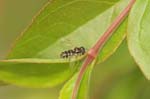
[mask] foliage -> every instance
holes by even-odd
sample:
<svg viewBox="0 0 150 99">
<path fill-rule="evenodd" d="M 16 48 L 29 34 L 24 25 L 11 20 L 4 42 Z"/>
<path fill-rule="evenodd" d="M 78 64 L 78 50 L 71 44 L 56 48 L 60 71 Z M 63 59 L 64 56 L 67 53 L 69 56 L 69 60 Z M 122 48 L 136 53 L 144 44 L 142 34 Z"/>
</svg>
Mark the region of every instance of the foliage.
<svg viewBox="0 0 150 99">
<path fill-rule="evenodd" d="M 60 99 L 69 99 L 71 96 L 73 87 L 77 77 L 78 71 L 82 63 L 85 56 L 80 56 L 76 58 L 66 59 L 60 59 L 60 53 L 65 50 L 80 46 L 84 46 L 87 50 L 91 48 L 112 22 L 127 5 L 130 2 L 126 0 L 54 0 L 47 3 L 35 17 L 32 22 L 18 39 L 14 45 L 8 57 L 4 60 L 0 60 L 0 80 L 13 84 L 22 86 L 31 87 L 53 87 L 57 85 L 61 84 L 65 81 L 69 80 L 64 86 L 60 94 Z M 106 43 L 100 52 L 97 59 L 88 68 L 82 80 L 79 88 L 78 95 L 77 99 L 87 99 L 88 97 L 89 83 L 92 71 L 94 66 L 99 64 L 105 60 L 114 53 L 124 39 L 127 33 L 128 45 L 132 56 L 139 66 L 147 78 L 150 79 L 150 70 L 149 66 L 150 58 L 150 48 L 149 39 L 150 35 L 149 33 L 150 29 L 148 28 L 150 24 L 149 14 L 150 8 L 150 0 L 137 0 L 135 5 L 129 15 L 114 33 L 111 37 Z"/>
</svg>

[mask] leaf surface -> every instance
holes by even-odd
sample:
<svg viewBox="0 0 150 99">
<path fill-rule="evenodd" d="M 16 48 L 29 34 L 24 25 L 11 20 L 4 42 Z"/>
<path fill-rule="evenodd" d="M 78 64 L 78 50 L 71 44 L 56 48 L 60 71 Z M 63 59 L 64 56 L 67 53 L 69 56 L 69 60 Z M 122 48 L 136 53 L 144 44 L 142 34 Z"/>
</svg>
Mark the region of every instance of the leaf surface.
<svg viewBox="0 0 150 99">
<path fill-rule="evenodd" d="M 31 25 L 25 30 L 22 36 L 20 36 L 9 55 L 7 59 L 8 60 L 0 61 L 0 79 L 7 82 L 25 86 L 34 87 L 51 87 L 59 84 L 65 81 L 70 78 L 80 65 L 82 60 L 85 57 L 83 56 L 77 58 L 69 59 L 60 59 L 60 53 L 65 50 L 71 49 L 77 46 L 77 47 L 84 46 L 87 50 L 93 46 L 98 39 L 121 11 L 123 10 L 128 3 L 128 0 L 123 0 L 118 3 L 119 0 L 55 0 L 47 4 L 44 8 L 36 17 L 33 21 Z M 98 58 L 98 63 L 104 60 L 113 53 L 122 41 L 124 39 L 126 31 L 127 19 L 120 26 L 118 30 L 112 36 L 101 51 Z"/>
<path fill-rule="evenodd" d="M 71 62 L 69 63 L 64 61 L 60 61 L 54 60 L 52 61 L 44 59 L 13 59 L 11 60 L 1 61 L 0 64 L 0 79 L 2 79 L 4 81 L 18 85 L 22 86 L 33 87 L 51 87 L 59 84 L 64 82 L 64 80 L 66 80 L 73 74 L 75 69 L 73 69 L 79 65 L 79 64 L 75 62 Z M 74 67 L 69 67 L 72 66 Z"/>
<path fill-rule="evenodd" d="M 150 27 L 149 29 L 150 23 L 150 12 L 149 14 L 150 8 L 150 0 L 137 0 L 135 5 L 132 10 L 129 17 L 128 32 L 128 43 L 130 51 L 136 62 L 140 67 L 143 72 L 148 79 L 150 80 L 150 42 Z"/>
</svg>

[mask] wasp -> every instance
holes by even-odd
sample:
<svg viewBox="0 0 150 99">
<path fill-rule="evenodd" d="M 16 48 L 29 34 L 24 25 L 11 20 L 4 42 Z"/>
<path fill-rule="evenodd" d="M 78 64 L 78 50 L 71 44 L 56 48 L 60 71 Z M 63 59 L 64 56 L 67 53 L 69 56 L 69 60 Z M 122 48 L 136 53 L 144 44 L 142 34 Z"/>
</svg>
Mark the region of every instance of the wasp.
<svg viewBox="0 0 150 99">
<path fill-rule="evenodd" d="M 75 47 L 74 49 L 66 50 L 68 51 L 61 52 L 60 57 L 63 58 L 68 58 L 74 56 L 80 56 L 85 54 L 85 52 L 86 52 L 84 47 Z"/>
</svg>

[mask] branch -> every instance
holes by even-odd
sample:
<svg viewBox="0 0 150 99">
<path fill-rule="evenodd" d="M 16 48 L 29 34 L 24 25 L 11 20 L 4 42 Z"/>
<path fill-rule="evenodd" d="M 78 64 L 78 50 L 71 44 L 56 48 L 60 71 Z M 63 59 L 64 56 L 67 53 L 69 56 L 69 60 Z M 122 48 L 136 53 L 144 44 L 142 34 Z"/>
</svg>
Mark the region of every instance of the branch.
<svg viewBox="0 0 150 99">
<path fill-rule="evenodd" d="M 79 72 L 79 74 L 77 80 L 76 80 L 72 95 L 72 99 L 76 99 L 77 95 L 77 94 L 81 80 L 86 69 L 89 64 L 96 58 L 98 54 L 100 49 L 102 48 L 105 43 L 114 32 L 119 26 L 127 16 L 132 7 L 136 0 L 130 0 L 130 2 L 127 6 L 119 15 L 114 21 L 108 28 L 106 31 L 100 38 L 97 42 L 88 52 L 88 54 Z"/>
</svg>

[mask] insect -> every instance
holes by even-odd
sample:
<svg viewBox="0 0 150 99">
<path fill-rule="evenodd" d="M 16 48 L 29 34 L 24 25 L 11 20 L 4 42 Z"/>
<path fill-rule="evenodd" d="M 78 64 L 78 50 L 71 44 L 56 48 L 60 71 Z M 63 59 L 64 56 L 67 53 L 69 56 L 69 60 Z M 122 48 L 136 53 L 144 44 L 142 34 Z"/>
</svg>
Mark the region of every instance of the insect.
<svg viewBox="0 0 150 99">
<path fill-rule="evenodd" d="M 62 52 L 60 55 L 61 58 L 68 58 L 74 56 L 80 56 L 85 54 L 85 52 L 86 52 L 84 47 L 76 47 L 73 49 L 71 49 L 67 51 Z"/>
</svg>

